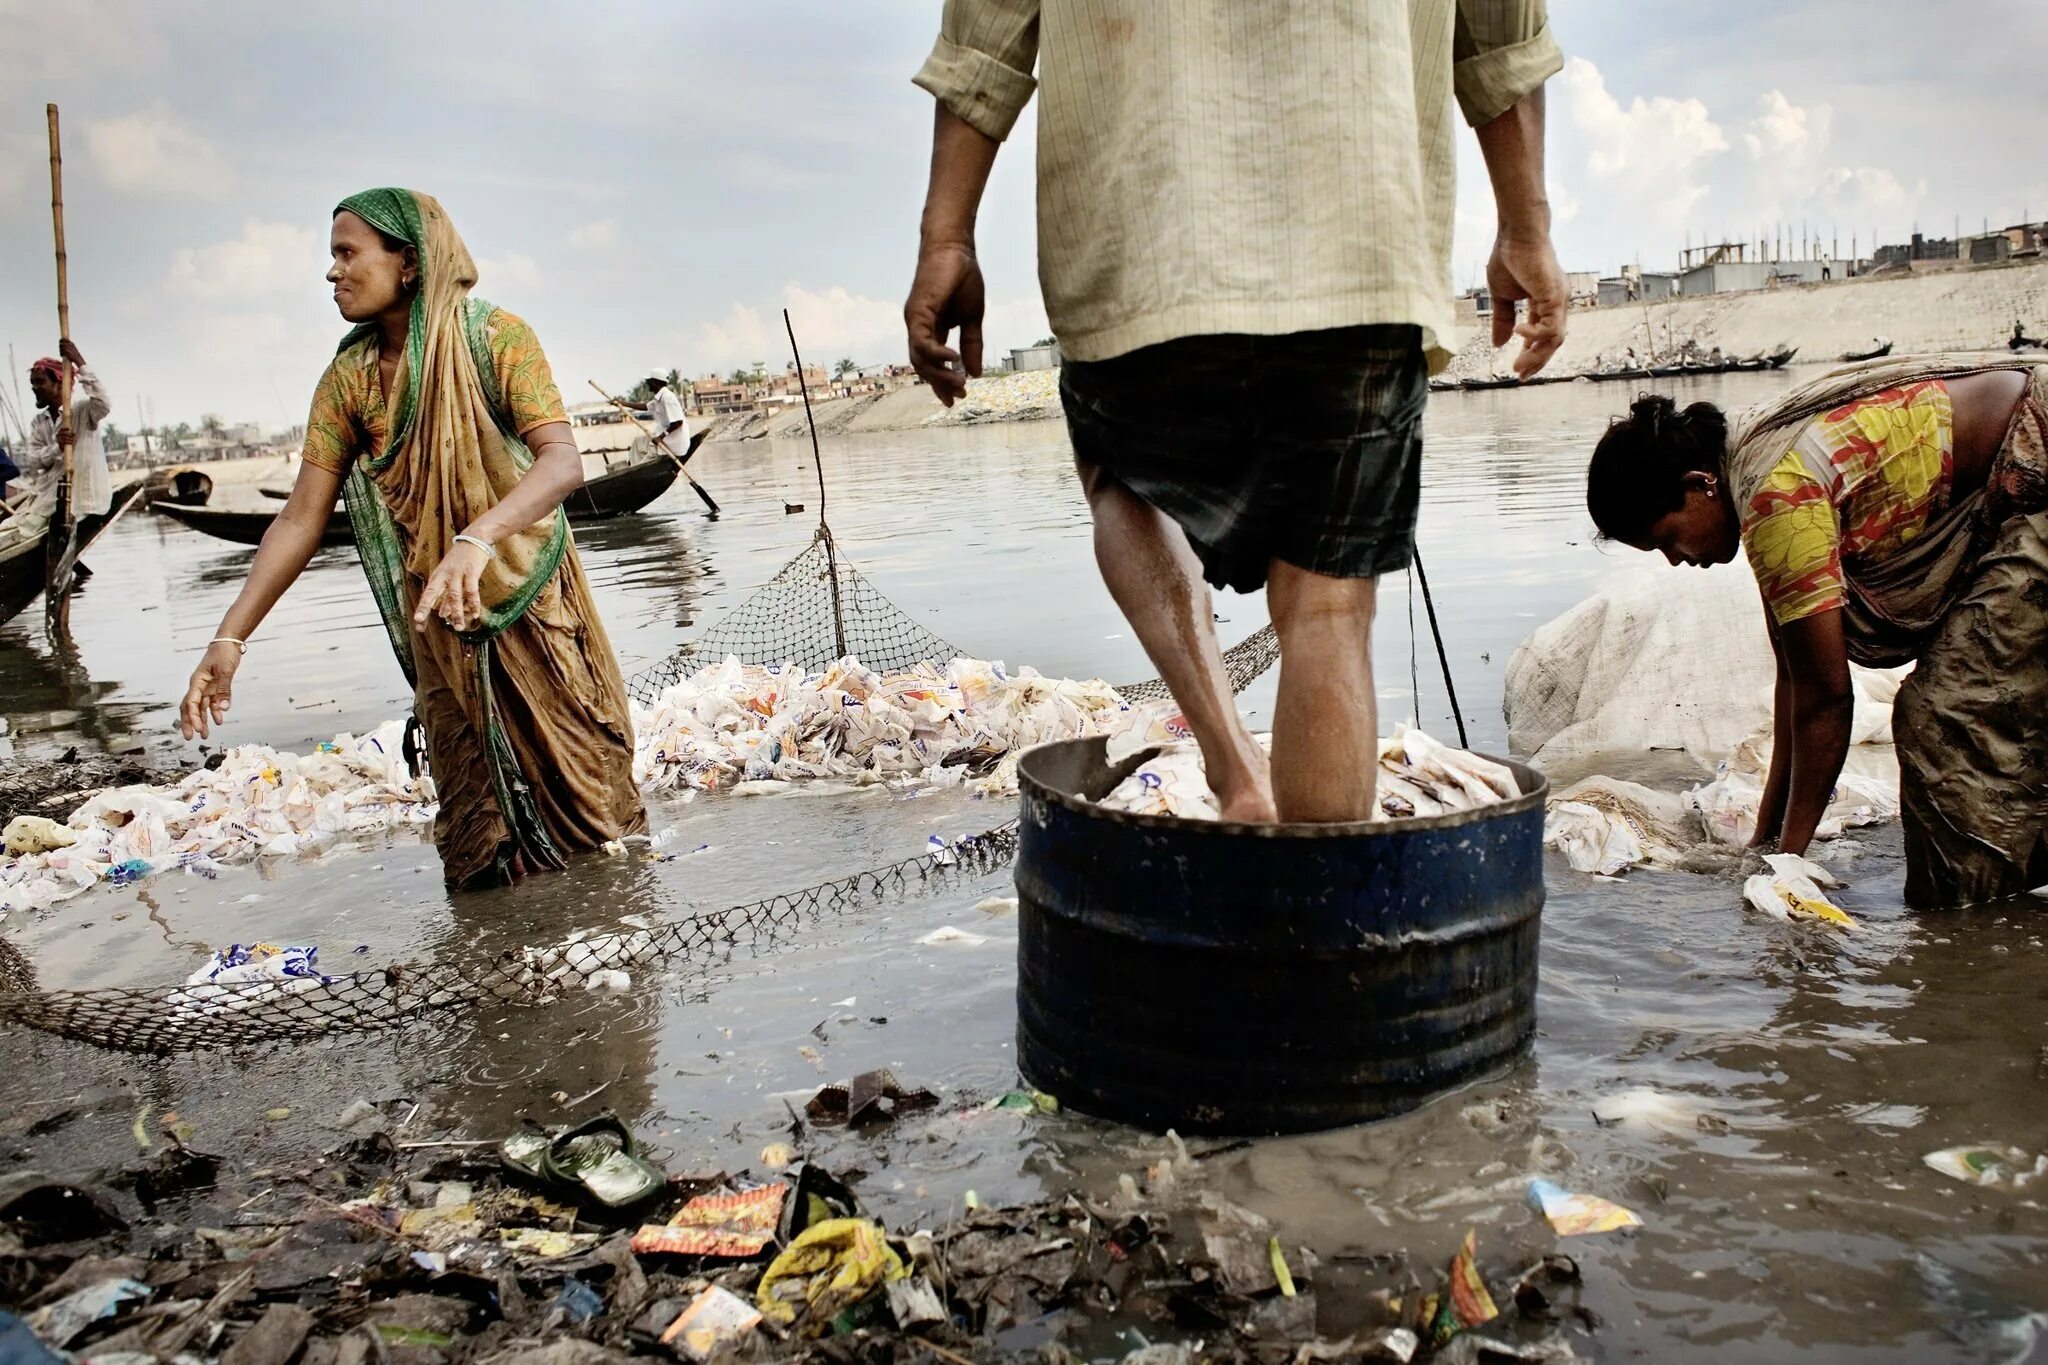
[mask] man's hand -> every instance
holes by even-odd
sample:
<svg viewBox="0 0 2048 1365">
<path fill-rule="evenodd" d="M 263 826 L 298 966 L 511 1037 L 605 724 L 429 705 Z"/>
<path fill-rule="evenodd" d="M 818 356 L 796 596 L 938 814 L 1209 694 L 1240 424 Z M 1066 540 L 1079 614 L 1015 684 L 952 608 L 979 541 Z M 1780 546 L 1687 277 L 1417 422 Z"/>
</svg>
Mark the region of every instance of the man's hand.
<svg viewBox="0 0 2048 1365">
<path fill-rule="evenodd" d="M 947 408 L 966 393 L 966 379 L 982 373 L 982 321 L 986 304 L 983 278 L 971 244 L 943 241 L 922 246 L 917 269 L 904 310 L 911 364 Z M 956 325 L 961 333 L 958 352 L 946 345 L 946 339 Z"/>
<path fill-rule="evenodd" d="M 67 362 L 75 369 L 81 369 L 85 367 L 86 363 L 81 353 L 73 341 L 67 337 L 60 339 L 59 348 L 60 357 Z"/>
<path fill-rule="evenodd" d="M 1499 349 L 1513 337 L 1520 336 L 1523 344 L 1512 365 L 1517 376 L 1525 380 L 1540 371 L 1564 342 L 1568 298 L 1567 284 L 1547 234 L 1514 237 L 1504 233 L 1498 237 L 1486 271 L 1492 302 L 1492 344 Z M 1527 302 L 1526 316 L 1518 320 L 1519 303 Z"/>
</svg>

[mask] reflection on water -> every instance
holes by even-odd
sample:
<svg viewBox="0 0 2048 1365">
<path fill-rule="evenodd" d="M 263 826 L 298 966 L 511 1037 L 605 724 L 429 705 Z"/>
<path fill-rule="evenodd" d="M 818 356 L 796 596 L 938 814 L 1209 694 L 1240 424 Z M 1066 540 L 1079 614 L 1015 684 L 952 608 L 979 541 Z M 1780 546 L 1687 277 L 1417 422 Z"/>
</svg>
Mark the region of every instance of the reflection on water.
<svg viewBox="0 0 2048 1365">
<path fill-rule="evenodd" d="M 1591 879 L 1550 863 L 1536 1047 L 1510 1074 L 1372 1128 L 1252 1144 L 1202 1163 L 1209 1179 L 1324 1256 L 1326 1327 L 1403 1252 L 1426 1279 L 1470 1226 L 1490 1267 L 1531 1259 L 1554 1241 L 1522 1201 L 1531 1173 L 1619 1201 L 1644 1216 L 1641 1234 L 1573 1241 L 1602 1330 L 1580 1349 L 1605 1360 L 2024 1360 L 2030 1312 L 2047 1308 L 2048 1215 L 2039 1199 L 1959 1186 L 1922 1165 L 1923 1153 L 1970 1140 L 2048 1148 L 2048 926 L 2034 903 L 1914 920 L 1901 911 L 1898 831 L 1869 831 L 1842 901 L 1866 926 L 1850 938 L 1745 913 L 1735 873 Z M 527 1115 L 550 1121 L 615 1106 L 676 1169 L 752 1169 L 818 1084 L 879 1065 L 942 1088 L 947 1105 L 874 1137 L 814 1128 L 807 1139 L 824 1165 L 860 1169 L 864 1197 L 891 1221 L 942 1218 L 970 1188 L 991 1202 L 1076 1185 L 1102 1195 L 1164 1150 L 1160 1140 L 1089 1120 L 969 1107 L 1014 1085 L 1014 919 L 980 906 L 1010 889 L 1000 874 L 943 894 L 807 919 L 761 950 L 746 941 L 672 970 L 639 969 L 627 994 L 578 993 L 551 1008 L 453 1010 L 395 1036 L 245 1058 L 152 1063 L 151 1096 L 209 1131 L 239 1132 L 315 1077 L 323 1111 L 360 1094 L 421 1100 L 417 1130 L 491 1138 Z M 166 981 L 190 971 L 210 943 L 255 936 L 319 944 L 330 967 L 475 959 L 636 914 L 677 917 L 821 881 L 999 822 L 1010 813 L 955 792 L 917 798 L 879 790 L 777 799 L 712 798 L 655 810 L 689 854 L 661 863 L 599 858 L 508 891 L 450 897 L 427 848 L 405 840 L 89 896 L 45 915 L 25 936 L 47 985 Z M 1085 516 L 1057 423 L 834 440 L 826 451 L 835 533 L 875 585 L 945 639 L 1051 673 L 1141 677 L 1149 671 L 1094 575 Z M 1475 743 L 1501 743 L 1500 672 L 1522 636 L 1641 558 L 1593 547 L 1580 503 L 1584 452 L 1626 395 L 1613 384 L 1446 396 L 1432 403 L 1420 538 Z M 78 659 L 60 665 L 19 621 L 0 633 L 0 683 L 42 712 L 79 711 L 58 736 L 158 732 L 247 555 L 182 529 L 137 518 L 93 556 L 101 577 L 74 612 Z M 783 497 L 814 503 L 807 443 L 712 446 L 691 466 L 728 511 L 709 524 L 685 487 L 644 518 L 579 528 L 578 540 L 627 671 L 658 660 L 804 547 L 815 521 L 781 514 Z M 230 737 L 292 743 L 393 715 L 404 700 L 353 561 L 324 554 L 250 650 Z M 1392 581 L 1375 632 L 1388 715 L 1409 710 L 1405 586 Z M 45 1040 L 0 1035 L 0 1066 L 68 1078 L 131 1066 Z M 1695 386 L 1733 405 L 1767 395 L 1783 379 L 1738 377 Z M 1426 725 L 1450 725 L 1424 634 L 1420 705 Z M 1224 597 L 1226 640 L 1258 627 L 1260 603 Z M 986 940 L 921 945 L 946 923 Z M 1630 774 L 1678 780 L 1679 760 L 1656 760 Z M 123 1116 L 104 1135 L 109 1155 L 129 1140 Z"/>
</svg>

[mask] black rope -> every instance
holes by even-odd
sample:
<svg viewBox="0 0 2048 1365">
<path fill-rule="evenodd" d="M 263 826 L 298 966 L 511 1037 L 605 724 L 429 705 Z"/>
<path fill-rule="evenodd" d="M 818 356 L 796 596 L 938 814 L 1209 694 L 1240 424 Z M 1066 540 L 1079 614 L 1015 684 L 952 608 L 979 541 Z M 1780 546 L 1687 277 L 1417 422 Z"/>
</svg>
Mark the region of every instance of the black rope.
<svg viewBox="0 0 2048 1365">
<path fill-rule="evenodd" d="M 1459 706 L 1446 651 L 1431 593 L 1418 548 L 1411 555 L 1416 577 L 1421 587 L 1428 619 L 1441 665 L 1449 700 L 1457 726 L 1460 747 L 1470 749 L 1465 723 Z"/>
<path fill-rule="evenodd" d="M 1407 595 L 1407 609 L 1410 643 L 1411 713 L 1415 725 L 1421 725 L 1417 639 L 1415 619 L 1415 573 L 1412 562 L 1406 577 Z"/>
<path fill-rule="evenodd" d="M 803 371 L 803 365 L 788 310 L 784 308 L 783 313 L 804 407 L 819 491 L 819 537 L 826 548 L 828 576 L 831 590 L 837 658 L 846 658 L 848 653 L 835 544 L 826 521 L 826 489 L 817 434 Z"/>
<path fill-rule="evenodd" d="M 816 472 L 819 491 L 820 512 L 819 519 L 821 529 L 826 523 L 826 490 L 816 430 L 803 373 L 803 367 L 788 309 L 782 310 L 795 364 L 814 456 L 814 468 Z"/>
</svg>

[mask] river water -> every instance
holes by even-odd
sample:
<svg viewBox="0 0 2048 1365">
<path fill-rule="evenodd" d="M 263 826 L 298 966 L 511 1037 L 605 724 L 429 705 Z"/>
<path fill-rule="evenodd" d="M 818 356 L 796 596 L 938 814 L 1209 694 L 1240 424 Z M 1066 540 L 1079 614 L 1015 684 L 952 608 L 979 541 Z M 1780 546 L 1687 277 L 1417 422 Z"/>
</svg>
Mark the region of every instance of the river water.
<svg viewBox="0 0 2048 1365">
<path fill-rule="evenodd" d="M 1549 864 L 1536 1047 L 1510 1074 L 1370 1128 L 1250 1144 L 1200 1163 L 1211 1186 L 1269 1216 L 1326 1261 L 1325 1326 L 1401 1252 L 1429 1278 L 1470 1226 L 1490 1267 L 1527 1261 L 1554 1241 L 1521 1199 L 1531 1173 L 1626 1204 L 1644 1217 L 1640 1233 L 1572 1240 L 1601 1328 L 1576 1346 L 1598 1360 L 2028 1360 L 2048 1308 L 2048 1217 L 2039 1194 L 1968 1188 L 1922 1165 L 1925 1152 L 1973 1140 L 2048 1149 L 2048 955 L 2036 902 L 1916 919 L 1901 910 L 1897 829 L 1866 831 L 1842 902 L 1867 928 L 1843 938 L 1745 913 L 1734 879 L 1646 873 L 1604 882 Z M 748 1168 L 820 1083 L 879 1065 L 941 1091 L 946 1104 L 873 1137 L 813 1129 L 810 1149 L 892 1223 L 943 1218 L 970 1189 L 991 1203 L 1075 1187 L 1102 1194 L 1165 1150 L 1159 1139 L 1083 1119 L 966 1108 L 1013 1085 L 1014 919 L 977 907 L 1010 889 L 1002 873 L 955 891 L 806 920 L 765 947 L 637 976 L 633 990 L 542 1007 L 451 1010 L 394 1034 L 241 1055 L 141 1061 L 24 1033 L 0 1034 L 9 1098 L 23 1114 L 77 1095 L 139 1095 L 197 1125 L 199 1146 L 285 1161 L 333 1142 L 320 1122 L 357 1095 L 420 1101 L 409 1136 L 485 1137 L 609 1105 L 634 1122 L 673 1169 Z M 51 988 L 173 982 L 230 939 L 317 943 L 328 966 L 477 959 L 634 913 L 670 917 L 809 885 L 1007 820 L 1010 810 L 962 795 L 870 792 L 663 804 L 653 814 L 696 853 L 663 863 L 598 859 L 506 891 L 451 897 L 430 848 L 404 838 L 77 898 L 12 931 Z M 1057 674 L 1137 678 L 1152 673 L 1094 575 L 1087 521 L 1058 423 L 834 438 L 826 451 L 831 523 L 846 555 L 905 611 L 966 651 Z M 1420 540 L 1473 745 L 1502 747 L 1501 671 L 1518 640 L 1621 572 L 1687 573 L 1593 545 L 1580 501 L 1584 456 L 1622 391 L 1585 384 L 1435 397 L 1429 411 Z M 251 554 L 156 518 L 135 516 L 87 556 L 96 576 L 72 609 L 76 651 L 51 652 L 32 613 L 0 629 L 0 705 L 21 755 L 82 743 L 196 763 L 200 751 L 167 735 L 186 674 L 244 573 Z M 727 510 L 715 523 L 680 486 L 641 518 L 578 530 L 578 541 L 627 673 L 662 659 L 804 548 L 818 508 L 808 444 L 765 441 L 707 447 L 692 467 Z M 295 747 L 401 713 L 405 697 L 350 551 L 326 551 L 259 633 L 241 673 L 227 739 Z M 1414 645 L 1405 582 L 1384 583 L 1376 642 L 1383 716 L 1455 733 L 1418 599 Z M 75 1131 L 80 1164 L 120 1159 L 133 1109 L 116 1105 Z M 1784 379 L 1740 375 L 1692 386 L 1731 407 L 1769 396 Z M 1226 643 L 1264 622 L 1261 602 L 1219 601 Z M 1643 759 L 1633 777 L 1697 781 L 1684 766 Z M 1244 697 L 1257 725 L 1271 706 L 1270 675 Z M 982 941 L 918 942 L 948 923 Z"/>
</svg>

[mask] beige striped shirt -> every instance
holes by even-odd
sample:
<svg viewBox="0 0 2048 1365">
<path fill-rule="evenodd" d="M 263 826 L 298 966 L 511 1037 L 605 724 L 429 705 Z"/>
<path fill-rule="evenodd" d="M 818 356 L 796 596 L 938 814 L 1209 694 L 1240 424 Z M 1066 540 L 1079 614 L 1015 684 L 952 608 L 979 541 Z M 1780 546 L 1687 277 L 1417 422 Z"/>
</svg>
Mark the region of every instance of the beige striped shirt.
<svg viewBox="0 0 2048 1365">
<path fill-rule="evenodd" d="M 1448 359 L 1455 162 L 1453 96 L 1474 125 L 1501 115 L 1563 65 L 1539 0 L 946 0 L 939 39 L 915 82 L 988 137 L 1004 139 L 1036 87 L 1041 95 L 1038 123 L 1038 254 L 1045 310 L 1068 358 L 1099 360 L 1180 336 L 1231 332 L 1274 334 L 1370 323 L 1419 323 L 1435 369 Z"/>
</svg>

